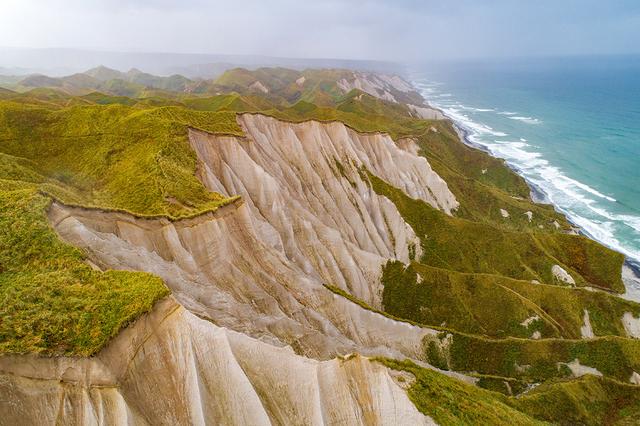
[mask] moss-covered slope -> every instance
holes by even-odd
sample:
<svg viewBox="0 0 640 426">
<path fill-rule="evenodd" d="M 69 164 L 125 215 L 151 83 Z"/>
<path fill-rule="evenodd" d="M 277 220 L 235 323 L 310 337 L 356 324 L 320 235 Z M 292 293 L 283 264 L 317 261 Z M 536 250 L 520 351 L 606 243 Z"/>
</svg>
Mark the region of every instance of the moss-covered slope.
<svg viewBox="0 0 640 426">
<path fill-rule="evenodd" d="M 385 359 L 378 360 L 390 368 L 411 373 L 416 378 L 408 390 L 409 395 L 420 411 L 430 416 L 440 425 L 481 424 L 504 425 L 528 425 L 549 424 L 572 425 L 636 424 L 640 406 L 640 393 L 636 387 L 611 380 L 589 376 L 569 381 L 557 381 L 537 387 L 518 397 L 509 397 L 469 385 L 431 370 L 420 367 L 411 362 L 401 362 Z"/>
<path fill-rule="evenodd" d="M 620 272 L 624 259 L 622 255 L 606 248 L 583 236 L 533 231 L 513 231 L 497 225 L 448 216 L 419 200 L 412 199 L 401 191 L 369 173 L 369 181 L 376 192 L 390 199 L 421 238 L 424 253 L 420 262 L 432 266 L 463 272 L 495 274 L 517 279 L 536 280 L 540 282 L 561 284 L 552 272 L 553 265 L 560 265 L 571 271 L 578 285 L 584 286 L 588 285 L 619 292 L 624 291 Z M 572 257 L 572 252 L 579 253 Z"/>
<path fill-rule="evenodd" d="M 196 159 L 187 142 L 187 127 L 192 126 L 203 130 L 239 134 L 240 130 L 232 113 L 206 113 L 171 107 L 142 110 L 121 105 L 72 107 L 55 110 L 3 102 L 0 106 L 0 137 L 2 144 L 0 149 L 3 153 L 29 160 L 34 170 L 43 176 L 41 189 L 68 203 L 97 206 L 112 209 L 122 209 L 141 215 L 165 215 L 176 217 L 192 215 L 218 206 L 228 201 L 222 196 L 207 191 L 195 176 Z"/>
<path fill-rule="evenodd" d="M 630 312 L 635 316 L 640 315 L 640 305 L 603 292 L 597 292 L 554 285 L 533 284 L 529 281 L 517 280 L 494 274 L 462 273 L 429 266 L 415 262 L 407 267 L 400 262 L 389 262 L 384 269 L 382 280 L 384 284 L 383 299 L 385 310 L 394 316 L 411 319 L 420 323 L 436 326 L 442 325 L 459 331 L 495 337 L 517 337 L 528 338 L 535 334 L 542 337 L 582 338 L 581 329 L 584 325 L 584 310 L 588 312 L 593 332 L 596 336 L 616 335 L 626 337 L 626 331 L 621 320 L 625 312 Z"/>
<path fill-rule="evenodd" d="M 48 197 L 40 195 L 35 184 L 0 179 L 0 353 L 30 353 L 88 355 L 94 354 L 123 327 L 141 314 L 150 310 L 156 301 L 169 294 L 169 290 L 160 279 L 147 273 L 123 271 L 98 272 L 85 263 L 82 252 L 61 242 L 46 220 L 45 211 L 50 201 Z M 29 171 L 22 176 L 31 180 L 39 180 L 38 176 Z"/>
</svg>

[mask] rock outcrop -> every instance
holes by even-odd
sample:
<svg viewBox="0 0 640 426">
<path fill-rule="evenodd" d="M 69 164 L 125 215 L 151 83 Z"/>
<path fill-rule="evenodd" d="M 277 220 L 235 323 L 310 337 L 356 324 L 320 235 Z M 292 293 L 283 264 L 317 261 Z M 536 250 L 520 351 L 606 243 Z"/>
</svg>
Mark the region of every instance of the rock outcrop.
<svg viewBox="0 0 640 426">
<path fill-rule="evenodd" d="M 590 320 L 589 313 L 587 309 L 584 309 L 583 324 L 583 326 L 581 326 L 581 337 L 587 339 L 591 339 L 595 337 L 592 326 Z"/>
<path fill-rule="evenodd" d="M 433 120 L 444 120 L 445 118 L 444 114 L 440 110 L 433 108 L 429 107 L 419 106 L 408 104 L 408 106 L 411 111 L 417 118 Z"/>
<path fill-rule="evenodd" d="M 640 339 L 640 317 L 636 318 L 631 312 L 625 312 L 622 318 L 623 325 L 629 337 L 638 338 Z"/>
<path fill-rule="evenodd" d="M 389 259 L 397 259 L 407 263 L 410 250 L 415 249 L 419 256 L 420 246 L 412 229 L 406 224 L 393 204 L 372 190 L 363 176 L 363 168 L 400 189 L 412 197 L 423 200 L 448 213 L 457 208 L 458 203 L 446 184 L 431 168 L 425 158 L 417 155 L 417 145 L 408 138 L 396 145 L 387 134 L 359 134 L 339 122 L 323 123 L 312 121 L 297 124 L 284 122 L 261 115 L 244 114 L 238 119 L 248 138 L 224 137 L 191 131 L 190 141 L 202 164 L 200 178 L 209 189 L 227 195 L 240 195 L 249 206 L 261 239 L 268 242 L 308 274 L 345 289 L 374 306 L 379 307 L 379 267 Z"/>
<path fill-rule="evenodd" d="M 575 281 L 574 279 L 565 269 L 558 265 L 553 265 L 551 270 L 554 277 L 559 281 L 573 286 L 575 285 Z"/>
<path fill-rule="evenodd" d="M 581 364 L 579 359 L 576 358 L 572 361 L 568 363 L 560 363 L 567 366 L 571 372 L 574 377 L 580 377 L 586 375 L 592 375 L 602 377 L 602 373 L 595 368 L 584 365 Z"/>
<path fill-rule="evenodd" d="M 269 91 L 267 87 L 265 87 L 263 83 L 259 81 L 256 81 L 249 86 L 250 89 L 264 93 L 268 93 Z"/>
</svg>

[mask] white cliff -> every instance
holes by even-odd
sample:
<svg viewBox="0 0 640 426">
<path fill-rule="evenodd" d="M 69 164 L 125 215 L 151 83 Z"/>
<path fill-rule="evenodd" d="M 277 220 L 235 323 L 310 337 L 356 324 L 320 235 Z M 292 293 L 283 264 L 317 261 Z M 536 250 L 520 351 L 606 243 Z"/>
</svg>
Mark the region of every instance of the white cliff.
<svg viewBox="0 0 640 426">
<path fill-rule="evenodd" d="M 587 309 L 584 309 L 583 324 L 583 326 L 581 326 L 581 337 L 585 339 L 591 339 L 595 337 L 592 326 L 590 320 L 589 313 Z"/>
<path fill-rule="evenodd" d="M 269 92 L 268 88 L 264 86 L 264 84 L 263 83 L 259 81 L 256 81 L 250 85 L 249 88 L 251 88 L 253 90 L 261 92 L 266 94 L 267 93 Z"/>
<path fill-rule="evenodd" d="M 553 265 L 551 271 L 554 277 L 559 281 L 570 285 L 575 286 L 575 281 L 573 277 L 563 268 L 559 265 L 555 264 L 557 265 Z"/>
<path fill-rule="evenodd" d="M 322 281 L 307 274 L 281 252 L 260 239 L 247 203 L 240 201 L 198 218 L 172 222 L 165 219 L 140 219 L 124 213 L 103 212 L 52 204 L 49 214 L 50 221 L 62 238 L 87 252 L 92 262 L 104 269 L 122 269 L 146 271 L 161 277 L 171 289 L 176 299 L 190 311 L 217 324 L 278 345 L 292 345 L 308 356 L 324 359 L 356 351 L 366 354 L 419 357 L 422 336 L 435 332 L 392 320 L 362 308 L 325 288 Z"/>
<path fill-rule="evenodd" d="M 433 171 L 411 138 L 395 142 L 386 134 L 360 134 L 339 123 L 306 122 L 294 124 L 259 115 L 243 114 L 237 118 L 247 137 L 215 136 L 191 129 L 189 140 L 199 160 L 198 176 L 209 189 L 242 198 L 233 203 L 197 217 L 173 222 L 165 218 L 139 218 L 126 213 L 72 207 L 53 202 L 48 211 L 49 222 L 64 240 L 84 250 L 95 268 L 148 271 L 162 278 L 174 294 L 121 333 L 96 357 L 85 359 L 20 356 L 0 358 L 0 391 L 11 398 L 3 408 L 0 423 L 144 424 L 434 424 L 418 412 L 386 368 L 363 357 L 367 356 L 421 359 L 424 338 L 438 332 L 394 320 L 365 309 L 326 288 L 325 284 L 340 287 L 375 307 L 381 307 L 380 267 L 391 258 L 409 263 L 411 251 L 420 255 L 420 241 L 389 199 L 378 195 L 369 186 L 364 169 L 448 214 L 459 205 L 443 180 Z M 346 360 L 339 357 L 353 353 L 361 354 Z"/>
<path fill-rule="evenodd" d="M 347 93 L 353 89 L 357 89 L 375 97 L 392 102 L 399 102 L 392 92 L 407 93 L 414 91 L 414 88 L 400 77 L 381 74 L 361 72 L 352 72 L 351 76 L 343 78 L 337 81 L 337 85 L 343 92 Z"/>
<path fill-rule="evenodd" d="M 421 199 L 449 214 L 459 205 L 444 181 L 433 171 L 424 157 L 418 156 L 416 143 L 405 139 L 400 149 L 387 134 L 359 134 L 339 122 L 323 123 L 312 121 L 296 124 L 284 122 L 261 115 L 244 114 L 238 119 L 248 138 L 218 136 L 192 131 L 190 141 L 202 164 L 200 178 L 209 189 L 228 195 L 241 195 L 249 206 L 261 239 L 283 253 L 306 273 L 349 291 L 374 306 L 379 307 L 379 267 L 389 259 L 397 259 L 407 263 L 410 250 L 420 251 L 420 245 L 412 229 L 406 224 L 393 204 L 373 191 L 360 173 L 363 168 L 402 190 L 413 198 Z"/>
<path fill-rule="evenodd" d="M 439 110 L 434 108 L 409 104 L 408 105 L 410 111 L 418 118 L 432 120 L 444 120 L 445 118 L 444 114 Z"/>
<path fill-rule="evenodd" d="M 422 337 L 433 332 L 389 319 L 361 308 L 328 290 L 324 284 L 338 286 L 375 307 L 381 306 L 380 267 L 390 259 L 408 262 L 411 249 L 420 255 L 420 241 L 389 200 L 376 194 L 365 181 L 361 171 L 363 167 L 413 196 L 449 212 L 458 204 L 442 179 L 432 171 L 425 158 L 416 155 L 417 147 L 411 139 L 404 139 L 399 148 L 386 134 L 359 134 L 340 123 L 309 122 L 294 124 L 259 115 L 243 114 L 239 119 L 247 138 L 211 135 L 196 131 L 190 131 L 190 141 L 200 161 L 200 177 L 209 189 L 229 195 L 242 195 L 241 201 L 194 219 L 172 222 L 165 219 L 140 219 L 126 214 L 67 207 L 54 202 L 49 213 L 50 221 L 62 238 L 88 252 L 91 261 L 102 268 L 129 269 L 151 272 L 164 279 L 179 302 L 193 312 L 218 324 L 279 345 L 290 344 L 302 353 L 323 359 L 355 351 L 366 354 L 419 358 Z"/>
<path fill-rule="evenodd" d="M 635 338 L 640 338 L 640 316 L 636 319 L 631 312 L 625 312 L 622 318 L 623 325 L 628 336 Z"/>
<path fill-rule="evenodd" d="M 51 358 L 0 356 L 0 393 L 2 397 L 1 424 L 164 425 L 186 425 L 245 424 L 249 425 L 292 424 L 433 425 L 433 421 L 419 412 L 386 368 L 361 356 L 319 361 L 295 355 L 290 348 L 276 347 L 215 325 L 192 314 L 169 298 L 158 303 L 151 313 L 145 315 L 118 335 L 96 357 L 79 359 L 63 357 Z"/>
</svg>

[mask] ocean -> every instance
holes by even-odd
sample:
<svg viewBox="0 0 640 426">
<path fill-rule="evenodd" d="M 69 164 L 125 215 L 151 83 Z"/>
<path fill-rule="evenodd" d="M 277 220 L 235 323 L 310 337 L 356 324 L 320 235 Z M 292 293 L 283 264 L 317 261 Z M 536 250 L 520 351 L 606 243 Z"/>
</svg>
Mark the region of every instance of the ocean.
<svg viewBox="0 0 640 426">
<path fill-rule="evenodd" d="M 640 266 L 640 56 L 554 58 L 414 65 L 409 68 L 408 76 L 430 104 L 441 109 L 467 133 L 469 141 L 483 147 L 495 156 L 505 159 L 510 166 L 523 176 L 587 235 L 624 254 L 636 266 Z"/>
</svg>

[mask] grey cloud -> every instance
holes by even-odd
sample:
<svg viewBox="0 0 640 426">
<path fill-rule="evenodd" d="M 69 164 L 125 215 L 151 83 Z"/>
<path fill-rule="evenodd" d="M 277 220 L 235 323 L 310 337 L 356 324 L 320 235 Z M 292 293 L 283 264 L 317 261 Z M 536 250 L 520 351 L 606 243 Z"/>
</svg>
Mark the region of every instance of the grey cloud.
<svg viewBox="0 0 640 426">
<path fill-rule="evenodd" d="M 102 49 L 273 55 L 282 56 L 418 60 L 432 58 L 597 53 L 629 53 L 637 51 L 640 38 L 640 1 L 621 1 L 568 0 L 562 1 L 540 0 L 533 2 L 502 0 L 471 1 L 363 0 L 291 1 L 226 0 L 222 1 L 200 0 L 106 0 L 4 0 L 3 12 L 0 16 L 0 45 L 10 46 L 103 48 Z"/>
</svg>

